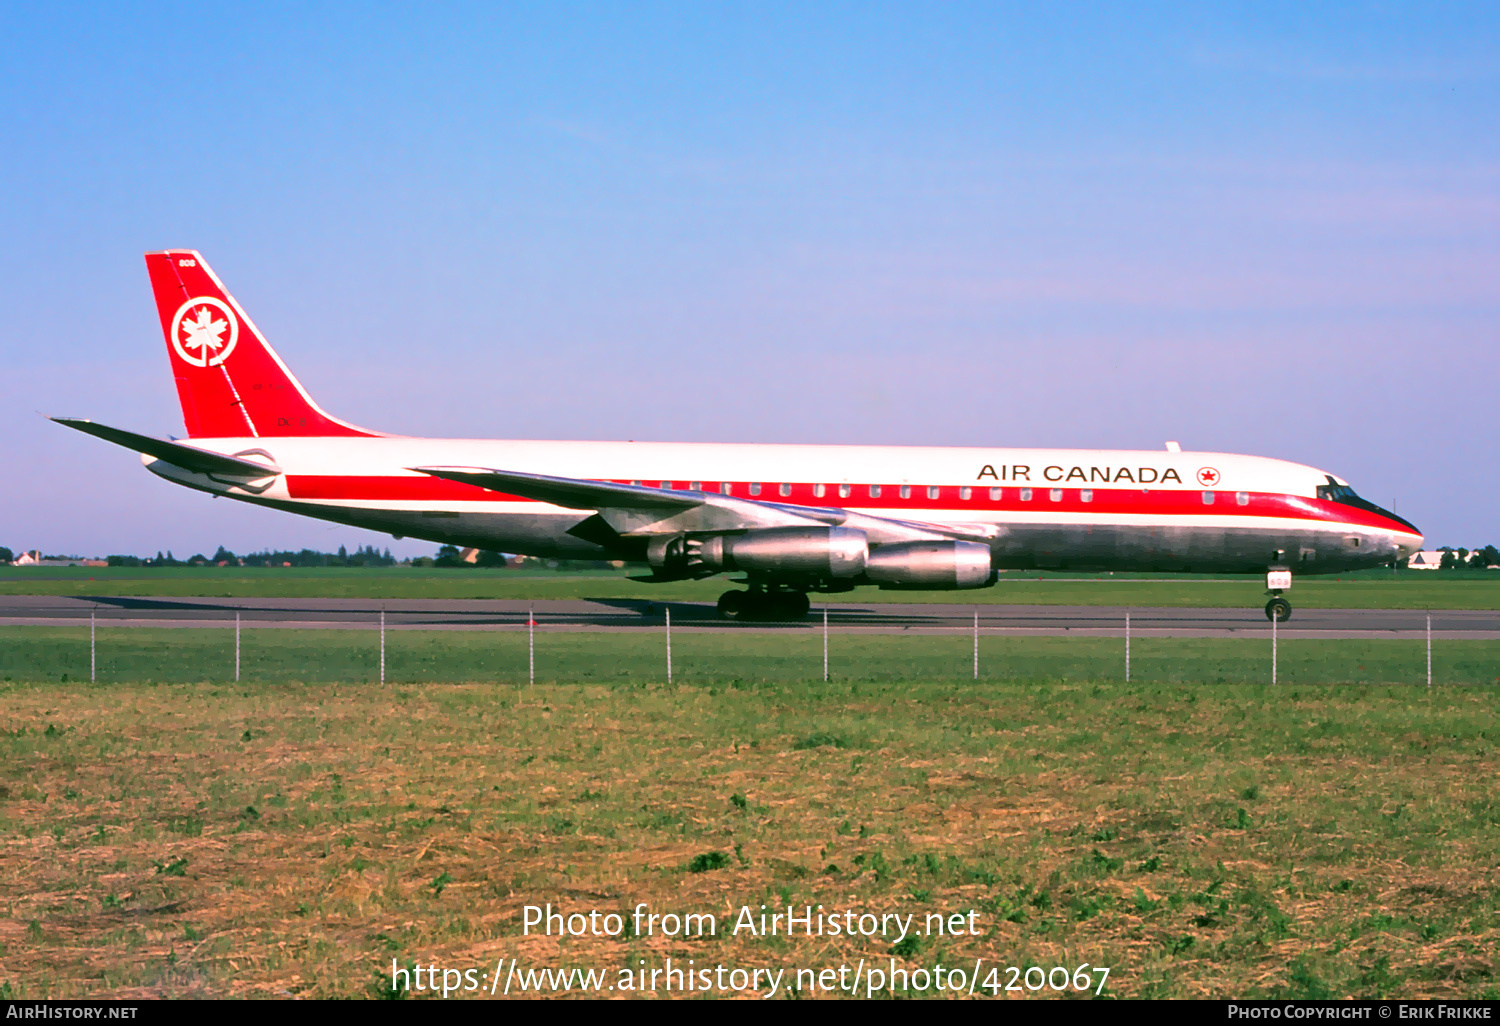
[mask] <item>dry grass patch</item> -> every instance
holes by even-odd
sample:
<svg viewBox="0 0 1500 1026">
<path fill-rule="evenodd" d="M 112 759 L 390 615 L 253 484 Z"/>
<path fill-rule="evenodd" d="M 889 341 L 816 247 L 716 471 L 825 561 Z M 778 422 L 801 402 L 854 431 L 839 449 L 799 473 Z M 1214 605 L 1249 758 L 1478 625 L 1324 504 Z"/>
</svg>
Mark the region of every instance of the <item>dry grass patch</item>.
<svg viewBox="0 0 1500 1026">
<path fill-rule="evenodd" d="M 559 685 L 6 685 L 0 724 L 0 986 L 17 997 L 238 995 L 379 996 L 393 960 L 490 971 L 499 957 L 610 969 L 678 960 L 793 969 L 878 959 L 914 965 L 1109 965 L 1114 995 L 1496 996 L 1497 897 L 1496 696 L 1483 690 L 982 684 L 928 678 L 906 682 Z M 914 913 L 979 911 L 980 937 L 924 938 L 893 956 L 891 938 L 724 937 L 743 904 Z M 722 928 L 716 939 L 520 937 L 522 905 L 551 903 L 569 910 L 715 912 Z"/>
</svg>

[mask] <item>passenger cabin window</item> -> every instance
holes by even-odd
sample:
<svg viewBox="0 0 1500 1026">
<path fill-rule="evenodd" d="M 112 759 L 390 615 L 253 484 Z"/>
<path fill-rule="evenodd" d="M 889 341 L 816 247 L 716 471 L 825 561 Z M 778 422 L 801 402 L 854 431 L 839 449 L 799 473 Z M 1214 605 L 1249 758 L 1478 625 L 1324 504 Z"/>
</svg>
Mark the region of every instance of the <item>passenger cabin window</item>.
<svg viewBox="0 0 1500 1026">
<path fill-rule="evenodd" d="M 940 488 L 937 486 L 928 486 L 927 491 L 927 497 L 930 499 L 938 499 L 940 495 Z"/>
<path fill-rule="evenodd" d="M 844 498 L 850 497 L 852 490 L 851 484 L 840 484 L 838 488 L 838 493 L 839 497 Z"/>
<path fill-rule="evenodd" d="M 1049 499 L 1054 502 L 1060 502 L 1062 499 L 1063 493 L 1062 489 L 1050 489 Z"/>
<path fill-rule="evenodd" d="M 999 501 L 1002 497 L 1002 489 L 998 487 L 993 487 L 989 489 L 989 499 L 992 501 Z"/>
<path fill-rule="evenodd" d="M 971 499 L 972 495 L 972 488 L 966 486 L 960 489 L 960 499 L 966 501 Z"/>
<path fill-rule="evenodd" d="M 791 496 L 791 485 L 787 483 L 781 483 L 779 486 L 779 494 L 783 497 Z"/>
<path fill-rule="evenodd" d="M 900 498 L 905 499 L 909 499 L 911 495 L 911 487 L 908 485 L 900 485 L 899 492 Z"/>
<path fill-rule="evenodd" d="M 1020 501 L 1031 501 L 1033 497 L 1033 491 L 1029 488 L 1022 488 L 1020 491 Z"/>
<path fill-rule="evenodd" d="M 1093 500 L 1093 491 L 1090 489 L 1081 489 L 1079 495 L 1080 500 L 1085 503 L 1091 503 Z"/>
<path fill-rule="evenodd" d="M 880 498 L 882 491 L 882 486 L 878 485 L 870 485 L 868 490 L 870 498 Z"/>
<path fill-rule="evenodd" d="M 640 480 L 633 480 L 629 483 L 634 486 L 642 486 L 643 482 Z"/>
<path fill-rule="evenodd" d="M 814 485 L 813 492 L 814 496 L 819 498 L 824 497 L 826 490 L 825 484 L 819 484 Z"/>
<path fill-rule="evenodd" d="M 1215 501 L 1215 493 L 1212 491 L 1204 491 L 1202 494 L 1202 501 L 1204 505 L 1212 505 Z"/>
<path fill-rule="evenodd" d="M 702 491 L 702 481 L 691 481 L 690 484 L 690 490 L 697 491 Z"/>
<path fill-rule="evenodd" d="M 753 496 L 758 496 L 761 492 L 761 484 L 757 482 L 753 482 L 749 484 L 749 494 Z"/>
<path fill-rule="evenodd" d="M 1249 493 L 1244 491 L 1236 492 L 1236 501 L 1239 506 L 1246 506 L 1249 502 Z"/>
</svg>

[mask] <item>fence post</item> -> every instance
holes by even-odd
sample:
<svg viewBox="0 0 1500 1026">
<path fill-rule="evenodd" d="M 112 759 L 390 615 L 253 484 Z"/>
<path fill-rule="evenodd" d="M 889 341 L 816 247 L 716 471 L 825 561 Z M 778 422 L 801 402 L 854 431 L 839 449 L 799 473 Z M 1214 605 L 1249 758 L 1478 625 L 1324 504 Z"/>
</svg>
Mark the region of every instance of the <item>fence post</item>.
<svg viewBox="0 0 1500 1026">
<path fill-rule="evenodd" d="M 826 684 L 829 678 L 828 645 L 829 615 L 826 602 L 823 611 L 823 680 Z"/>
<path fill-rule="evenodd" d="M 90 678 L 92 684 L 96 681 L 96 655 L 95 622 L 95 607 L 91 607 L 90 632 L 90 659 L 91 665 Z"/>
<path fill-rule="evenodd" d="M 239 683 L 241 675 L 241 640 L 240 636 L 241 616 L 240 611 L 237 610 L 235 616 L 235 681 Z"/>
<path fill-rule="evenodd" d="M 385 622 L 385 608 L 383 605 L 380 610 L 379 627 L 379 681 L 383 685 L 385 681 L 386 653 Z"/>
<path fill-rule="evenodd" d="M 1432 655 L 1431 614 L 1429 610 L 1426 615 L 1426 668 L 1427 686 L 1430 690 L 1432 686 Z"/>
<path fill-rule="evenodd" d="M 664 606 L 665 616 L 666 646 L 666 655 L 667 683 L 671 685 L 672 679 L 671 627 L 670 616 L 670 605 Z"/>
<path fill-rule="evenodd" d="M 1273 652 L 1271 682 L 1274 686 L 1277 682 L 1277 654 L 1278 632 L 1278 623 L 1279 617 L 1272 615 Z"/>
<path fill-rule="evenodd" d="M 1130 656 L 1131 636 L 1130 632 L 1131 620 L 1129 609 L 1125 614 L 1125 682 L 1129 684 L 1130 678 Z"/>
<path fill-rule="evenodd" d="M 529 683 L 534 685 L 535 675 L 534 642 L 534 629 L 535 625 L 534 614 L 534 607 L 528 607 L 528 652 L 529 674 Z"/>
<path fill-rule="evenodd" d="M 979 678 L 979 615 L 977 607 L 975 607 L 973 618 L 973 679 L 977 681 Z"/>
</svg>

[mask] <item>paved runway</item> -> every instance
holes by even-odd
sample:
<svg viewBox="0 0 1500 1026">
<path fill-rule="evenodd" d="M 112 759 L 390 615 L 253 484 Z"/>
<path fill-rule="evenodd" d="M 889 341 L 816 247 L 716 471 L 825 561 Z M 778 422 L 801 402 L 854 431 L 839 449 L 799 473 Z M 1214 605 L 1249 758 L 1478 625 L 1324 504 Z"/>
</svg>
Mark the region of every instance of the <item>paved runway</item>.
<svg viewBox="0 0 1500 1026">
<path fill-rule="evenodd" d="M 749 631 L 821 630 L 823 603 L 816 603 L 809 617 L 797 623 L 744 623 L 719 620 L 712 604 L 625 599 L 555 601 L 290 598 L 169 598 L 0 596 L 0 625 L 88 625 L 91 611 L 101 626 L 184 628 L 233 627 L 237 613 L 245 628 L 375 629 L 384 607 L 387 629 L 460 630 L 524 629 L 531 608 L 539 629 L 567 631 L 660 630 L 669 607 L 674 630 Z M 865 603 L 840 601 L 827 603 L 830 629 L 848 633 L 943 633 L 972 631 L 976 608 L 983 633 L 1046 636 L 1120 636 L 1125 632 L 1125 607 L 1029 605 L 972 605 L 937 603 Z M 1417 639 L 1426 636 L 1426 613 L 1419 610 L 1343 609 L 1296 609 L 1292 620 L 1278 629 L 1287 638 L 1358 638 Z M 1128 609 L 1132 634 L 1144 637 L 1238 637 L 1270 635 L 1271 627 L 1260 608 L 1195 608 L 1141 607 Z M 1500 641 L 1500 610 L 1438 610 L 1431 613 L 1433 638 Z"/>
</svg>

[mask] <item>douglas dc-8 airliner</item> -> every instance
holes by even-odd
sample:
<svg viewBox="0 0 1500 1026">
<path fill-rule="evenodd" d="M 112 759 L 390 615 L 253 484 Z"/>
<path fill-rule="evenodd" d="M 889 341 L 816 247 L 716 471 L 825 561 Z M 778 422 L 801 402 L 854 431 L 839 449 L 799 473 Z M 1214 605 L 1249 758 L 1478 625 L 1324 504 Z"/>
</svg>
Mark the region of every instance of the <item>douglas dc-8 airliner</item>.
<svg viewBox="0 0 1500 1026">
<path fill-rule="evenodd" d="M 1149 451 L 437 439 L 396 436 L 363 429 L 329 415 L 315 403 L 197 251 L 171 250 L 145 256 L 186 427 L 185 440 L 154 438 L 71 417 L 58 422 L 134 450 L 155 474 L 198 491 L 403 537 L 538 556 L 646 562 L 653 582 L 694 579 L 732 571 L 745 575 L 717 604 L 726 618 L 795 619 L 807 614 L 809 592 L 840 593 L 861 585 L 920 590 L 983 588 L 1004 568 L 1268 574 L 1267 617 L 1287 620 L 1291 573 L 1328 573 L 1386 564 L 1420 550 L 1422 536 L 1411 523 L 1358 496 L 1343 479 L 1308 466 L 1269 458 L 1179 450 Z"/>
</svg>

